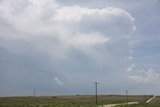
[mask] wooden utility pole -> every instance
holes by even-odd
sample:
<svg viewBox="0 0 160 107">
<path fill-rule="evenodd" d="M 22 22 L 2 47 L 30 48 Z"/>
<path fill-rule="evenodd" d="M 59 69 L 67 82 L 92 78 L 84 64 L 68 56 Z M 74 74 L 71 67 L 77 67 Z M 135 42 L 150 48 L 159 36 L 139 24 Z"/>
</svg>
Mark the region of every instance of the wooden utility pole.
<svg viewBox="0 0 160 107">
<path fill-rule="evenodd" d="M 97 94 L 97 87 L 98 83 L 97 82 L 93 83 L 95 84 L 95 95 L 96 101 L 96 105 L 98 105 L 98 102 L 97 97 L 98 99 Z"/>
<path fill-rule="evenodd" d="M 126 95 L 127 107 L 128 107 L 128 90 L 126 90 Z"/>
<path fill-rule="evenodd" d="M 36 95 L 36 89 L 34 89 L 34 98 Z"/>
</svg>

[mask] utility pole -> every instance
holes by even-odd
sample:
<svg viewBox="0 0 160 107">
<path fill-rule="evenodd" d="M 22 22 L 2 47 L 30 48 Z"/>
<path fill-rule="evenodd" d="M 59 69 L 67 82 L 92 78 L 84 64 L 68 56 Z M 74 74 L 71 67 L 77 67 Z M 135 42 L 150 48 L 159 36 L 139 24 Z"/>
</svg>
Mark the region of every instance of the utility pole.
<svg viewBox="0 0 160 107">
<path fill-rule="evenodd" d="M 97 94 L 97 87 L 98 83 L 97 82 L 93 83 L 95 84 L 95 93 L 96 101 L 96 105 L 98 105 Z"/>
<path fill-rule="evenodd" d="M 36 94 L 36 89 L 33 90 L 34 94 L 34 107 L 36 103 L 36 98 L 35 100 Z"/>
<path fill-rule="evenodd" d="M 126 90 L 126 94 L 127 104 L 128 102 L 128 90 Z"/>
<path fill-rule="evenodd" d="M 36 95 L 36 89 L 34 89 L 34 98 Z"/>
<path fill-rule="evenodd" d="M 144 101 L 146 104 L 146 93 L 145 96 L 145 101 Z"/>
</svg>

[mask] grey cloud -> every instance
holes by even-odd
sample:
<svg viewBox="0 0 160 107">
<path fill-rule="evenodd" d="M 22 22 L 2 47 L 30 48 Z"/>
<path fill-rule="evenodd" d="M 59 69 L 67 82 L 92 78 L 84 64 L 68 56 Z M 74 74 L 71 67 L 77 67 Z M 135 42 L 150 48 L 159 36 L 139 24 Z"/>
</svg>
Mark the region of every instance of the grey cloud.
<svg viewBox="0 0 160 107">
<path fill-rule="evenodd" d="M 48 94 L 52 93 L 52 89 L 56 90 L 54 94 L 58 93 L 58 88 L 65 94 L 72 89 L 77 89 L 83 86 L 87 88 L 82 89 L 87 89 L 86 93 L 89 92 L 88 85 L 96 81 L 101 82 L 106 87 L 109 85 L 116 88 L 117 83 L 119 84 L 126 80 L 128 75 L 125 71 L 130 64 L 129 58 L 130 52 L 130 48 L 128 44 L 128 39 L 123 36 L 131 37 L 129 36 L 134 30 L 134 21 L 130 14 L 124 10 L 117 8 L 91 9 L 78 6 L 65 6 L 58 4 L 54 1 L 48 0 L 41 2 L 37 0 L 29 2 L 16 0 L 12 1 L 8 0 L 1 4 L 0 11 L 4 14 L 0 15 L 0 25 L 3 29 L 0 30 L 0 52 L 2 60 L 11 63 L 16 63 L 17 65 L 12 64 L 8 66 L 6 63 L 1 65 L 3 68 L 2 78 L 0 80 L 1 84 L 4 80 L 6 84 L 1 87 L 3 94 L 5 88 L 13 88 L 13 90 L 17 91 L 21 90 L 22 94 L 26 94 L 25 90 L 30 90 L 33 88 L 37 88 L 45 93 L 48 89 Z M 47 7 L 46 5 L 52 3 L 54 4 Z M 17 66 L 22 64 L 26 67 Z M 114 81 L 111 84 L 110 81 Z M 70 88 L 66 87 L 70 85 Z M 8 90 L 8 96 L 10 93 Z M 14 72 L 10 71 L 14 70 Z"/>
</svg>

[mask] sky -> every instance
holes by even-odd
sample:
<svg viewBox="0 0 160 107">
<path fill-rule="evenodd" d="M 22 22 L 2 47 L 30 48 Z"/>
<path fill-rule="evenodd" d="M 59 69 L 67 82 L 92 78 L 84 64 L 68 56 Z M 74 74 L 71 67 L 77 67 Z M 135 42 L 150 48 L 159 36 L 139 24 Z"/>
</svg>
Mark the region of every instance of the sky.
<svg viewBox="0 0 160 107">
<path fill-rule="evenodd" d="M 151 94 L 160 95 L 160 55 L 160 6 L 160 0 L 99 0 L 19 0 L 0 0 L 0 96 L 32 96 L 35 88 L 36 90 L 36 96 L 69 95 L 93 95 L 95 92 L 93 83 L 98 82 L 98 94 L 124 94 L 127 89 L 129 94 Z"/>
</svg>

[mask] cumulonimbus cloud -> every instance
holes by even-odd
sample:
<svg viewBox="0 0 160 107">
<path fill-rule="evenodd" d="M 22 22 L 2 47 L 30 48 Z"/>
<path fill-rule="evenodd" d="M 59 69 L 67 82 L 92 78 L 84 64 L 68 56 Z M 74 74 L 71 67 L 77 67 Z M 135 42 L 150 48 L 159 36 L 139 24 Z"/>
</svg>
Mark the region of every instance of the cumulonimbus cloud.
<svg viewBox="0 0 160 107">
<path fill-rule="evenodd" d="M 2 0 L 0 3 L 0 22 L 3 22 L 3 26 L 1 23 L 0 36 L 0 46 L 8 50 L 9 52 L 23 56 L 23 54 L 30 56 L 37 56 L 37 52 L 33 52 L 38 50 L 38 53 L 44 53 L 43 55 L 49 56 L 53 58 L 53 62 L 59 63 L 64 59 L 70 60 L 71 58 L 75 65 L 80 63 L 75 61 L 82 59 L 74 56 L 73 60 L 71 54 L 83 54 L 84 56 L 93 58 L 96 63 L 99 60 L 105 64 L 104 68 L 106 67 L 114 72 L 117 71 L 123 71 L 130 65 L 129 60 L 129 55 L 130 49 L 128 45 L 127 39 L 130 35 L 135 29 L 134 19 L 131 14 L 120 8 L 108 7 L 101 9 L 91 9 L 86 7 L 74 6 L 64 6 L 57 3 L 56 1 L 52 0 Z M 70 67 L 68 71 L 73 71 L 72 67 Z M 68 64 L 67 62 L 62 66 L 65 66 L 64 69 Z M 63 72 L 61 71 L 58 73 L 63 74 Z M 79 76 L 74 76 L 74 79 Z M 58 82 L 58 79 L 55 80 Z M 71 77 L 73 77 L 71 73 Z"/>
<path fill-rule="evenodd" d="M 67 45 L 68 42 L 72 42 L 71 44 L 77 48 L 84 46 L 86 44 L 87 46 L 91 45 L 100 44 L 107 42 L 109 39 L 114 37 L 119 38 L 126 36 L 133 32 L 135 28 L 134 24 L 134 20 L 129 13 L 119 8 L 107 7 L 103 9 L 91 9 L 78 6 L 62 7 L 55 2 L 57 1 L 49 0 L 40 1 L 34 0 L 26 0 L 22 2 L 23 1 L 15 0 L 8 0 L 2 2 L 0 12 L 1 10 L 1 19 L 5 20 L 7 24 L 18 32 L 27 33 L 27 37 L 37 36 L 41 34 L 45 34 L 46 37 L 51 35 L 55 38 L 59 40 L 63 44 Z M 16 35 L 17 37 L 19 36 L 19 38 L 23 38 L 24 35 Z M 87 43 L 83 43 L 85 42 L 85 40 L 89 40 L 91 41 L 86 41 Z M 100 36 L 95 36 L 95 34 L 97 34 Z M 78 43 L 73 43 L 75 42 L 72 40 L 74 40 Z M 48 4 L 52 4 L 53 5 L 48 5 Z M 22 4 L 23 6 L 20 5 Z"/>
</svg>

